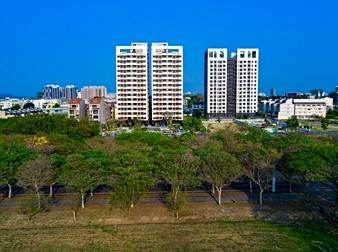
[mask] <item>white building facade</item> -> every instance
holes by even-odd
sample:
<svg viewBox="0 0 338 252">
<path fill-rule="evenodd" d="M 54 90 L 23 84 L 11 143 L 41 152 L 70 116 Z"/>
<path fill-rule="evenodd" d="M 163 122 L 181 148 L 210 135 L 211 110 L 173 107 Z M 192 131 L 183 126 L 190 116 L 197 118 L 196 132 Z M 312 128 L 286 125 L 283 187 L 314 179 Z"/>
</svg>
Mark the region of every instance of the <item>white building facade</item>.
<svg viewBox="0 0 338 252">
<path fill-rule="evenodd" d="M 205 112 L 211 117 L 228 117 L 232 118 L 238 115 L 254 115 L 258 110 L 258 76 L 259 50 L 256 48 L 240 48 L 235 52 L 231 53 L 231 57 L 227 58 L 227 48 L 209 48 L 205 54 Z"/>
<path fill-rule="evenodd" d="M 255 114 L 258 110 L 258 72 L 259 54 L 257 48 L 253 49 L 247 49 L 241 48 L 237 50 L 237 86 L 236 109 L 236 114 Z"/>
<path fill-rule="evenodd" d="M 205 83 L 206 81 L 205 90 L 205 110 L 208 115 L 215 117 L 220 116 L 224 116 L 227 112 L 227 48 L 211 48 L 207 50 L 205 57 Z"/>
<path fill-rule="evenodd" d="M 152 91 L 152 104 L 151 119 L 153 122 L 160 121 L 169 116 L 175 121 L 183 121 L 183 46 L 170 46 L 166 43 L 152 43 L 151 52 L 151 69 Z"/>
<path fill-rule="evenodd" d="M 148 63 L 148 43 L 132 43 L 132 46 L 116 46 L 116 89 L 117 111 L 116 119 L 121 120 L 132 120 L 136 119 L 148 122 L 149 118 L 149 83 L 148 70 L 149 72 Z"/>
<path fill-rule="evenodd" d="M 274 117 L 276 117 L 280 120 L 284 120 L 288 119 L 292 116 L 297 116 L 298 119 L 310 119 L 316 116 L 322 117 L 326 117 L 327 110 L 332 107 L 332 98 L 310 99 L 296 99 L 291 98 L 287 99 L 262 101 L 262 111 Z"/>
</svg>

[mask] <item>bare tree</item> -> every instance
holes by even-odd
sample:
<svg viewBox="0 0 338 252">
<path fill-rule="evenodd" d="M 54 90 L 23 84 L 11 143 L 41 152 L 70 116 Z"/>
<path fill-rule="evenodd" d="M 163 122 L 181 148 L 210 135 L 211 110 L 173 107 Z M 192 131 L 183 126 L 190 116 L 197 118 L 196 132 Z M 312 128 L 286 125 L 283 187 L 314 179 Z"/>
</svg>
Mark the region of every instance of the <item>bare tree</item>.
<svg viewBox="0 0 338 252">
<path fill-rule="evenodd" d="M 41 188 L 45 185 L 49 184 L 50 181 L 53 176 L 53 168 L 51 162 L 47 156 L 41 153 L 36 159 L 27 161 L 19 168 L 19 172 L 20 176 L 18 180 L 19 185 L 25 188 L 32 188 L 36 194 L 38 202 L 38 209 L 42 208 L 41 207 Z"/>
</svg>

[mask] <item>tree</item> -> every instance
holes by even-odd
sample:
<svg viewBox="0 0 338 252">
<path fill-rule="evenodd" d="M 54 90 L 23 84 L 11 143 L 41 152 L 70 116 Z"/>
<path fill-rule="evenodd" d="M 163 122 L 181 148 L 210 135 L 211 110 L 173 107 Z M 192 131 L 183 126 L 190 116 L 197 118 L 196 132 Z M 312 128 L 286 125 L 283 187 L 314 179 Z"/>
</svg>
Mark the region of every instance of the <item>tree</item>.
<svg viewBox="0 0 338 252">
<path fill-rule="evenodd" d="M 11 110 L 20 110 L 21 108 L 22 107 L 18 104 L 13 105 L 10 109 Z"/>
<path fill-rule="evenodd" d="M 31 102 L 27 102 L 29 103 L 25 103 L 23 106 L 23 109 L 28 109 L 33 108 L 36 106 Z"/>
<path fill-rule="evenodd" d="M 22 142 L 18 136 L 14 136 L 10 135 L 11 136 L 1 136 L 0 139 L 0 183 L 6 183 L 9 189 L 8 194 L 8 198 L 12 198 L 12 185 L 15 184 L 17 177 L 17 173 L 18 169 L 26 160 L 31 159 L 35 157 L 35 153 L 27 148 Z"/>
<path fill-rule="evenodd" d="M 200 117 L 201 119 L 204 114 L 203 110 L 194 110 L 193 113 L 193 117 L 195 117 L 199 119 Z"/>
<path fill-rule="evenodd" d="M 316 180 L 320 181 L 334 192 L 335 196 L 334 210 L 334 214 L 336 214 L 338 210 L 338 150 L 337 145 L 331 144 L 323 145 L 319 144 L 314 147 L 315 158 L 313 159 L 315 165 L 310 168 L 312 168 L 309 174 L 310 178 Z"/>
<path fill-rule="evenodd" d="M 41 154 L 35 159 L 26 161 L 19 169 L 19 175 L 18 184 L 23 187 L 27 189 L 32 187 L 37 196 L 37 204 L 38 202 L 37 208 L 41 210 L 41 195 L 40 191 L 43 186 L 49 184 L 50 179 L 54 176 L 53 172 L 52 163 L 46 155 Z"/>
<path fill-rule="evenodd" d="M 292 192 L 292 184 L 299 181 L 304 184 L 306 180 L 306 175 L 308 171 L 308 168 L 314 165 L 313 160 L 313 154 L 310 148 L 305 148 L 289 152 L 285 152 L 280 159 L 277 164 L 277 168 L 285 177 L 289 183 L 289 192 Z"/>
<path fill-rule="evenodd" d="M 110 196 L 110 201 L 112 205 L 116 205 L 122 209 L 127 209 L 128 213 L 128 219 L 131 215 L 131 210 L 135 205 L 146 193 L 149 189 L 154 183 L 154 180 L 151 173 L 143 171 L 136 167 L 132 166 L 127 168 L 119 168 L 117 171 L 116 178 L 113 183 L 112 188 L 113 186 L 113 191 Z"/>
<path fill-rule="evenodd" d="M 218 205 L 221 205 L 221 201 L 222 189 L 226 186 L 230 185 L 230 183 L 239 177 L 242 173 L 241 169 L 241 165 L 237 158 L 230 154 L 219 149 L 210 149 L 202 158 L 201 166 L 200 169 L 202 178 L 203 178 L 212 184 L 216 189 L 218 193 Z"/>
<path fill-rule="evenodd" d="M 171 208 L 177 220 L 179 217 L 179 213 L 182 209 L 185 202 L 185 194 L 182 192 L 189 187 L 198 185 L 200 183 L 200 179 L 197 175 L 198 170 L 197 161 L 191 152 L 187 150 L 183 151 L 181 150 L 165 153 L 161 153 L 157 160 L 160 167 L 158 176 L 169 185 L 170 185 L 171 189 L 167 196 Z"/>
<path fill-rule="evenodd" d="M 201 119 L 195 117 L 189 116 L 185 116 L 183 120 L 183 127 L 185 131 L 189 131 L 190 132 L 194 135 L 196 135 L 197 132 L 201 131 L 205 131 L 205 128 L 202 123 Z"/>
<path fill-rule="evenodd" d="M 338 110 L 337 108 L 333 110 L 331 109 L 327 112 L 326 117 L 326 118 L 331 119 L 338 119 Z"/>
<path fill-rule="evenodd" d="M 53 108 L 59 108 L 61 106 L 57 103 L 56 102 L 53 106 Z"/>
<path fill-rule="evenodd" d="M 321 117 L 319 120 L 321 124 L 321 128 L 324 130 L 328 129 L 328 124 L 329 126 L 330 120 L 327 118 Z"/>
<path fill-rule="evenodd" d="M 312 139 L 304 135 L 298 134 L 291 134 L 287 136 L 280 136 L 275 138 L 279 150 L 281 154 L 281 158 L 277 161 L 277 170 L 281 172 L 288 181 L 289 183 L 289 192 L 292 193 L 292 184 L 296 182 L 300 182 L 305 183 L 306 178 L 305 177 L 307 167 L 312 166 L 311 162 L 313 154 L 311 147 L 313 143 Z"/>
<path fill-rule="evenodd" d="M 86 192 L 97 186 L 98 181 L 98 177 L 100 177 L 100 171 L 96 168 L 99 166 L 97 162 L 94 158 L 87 158 L 83 155 L 78 153 L 69 155 L 66 159 L 66 163 L 64 164 L 62 173 L 60 177 L 60 181 L 65 184 L 65 188 L 78 191 L 81 195 L 81 205 L 83 209 L 85 206 L 85 196 Z"/>
<path fill-rule="evenodd" d="M 297 118 L 297 116 L 293 115 L 293 116 L 285 121 L 288 127 L 289 128 L 293 131 L 297 130 L 299 126 L 299 122 Z"/>
<path fill-rule="evenodd" d="M 274 170 L 274 168 L 279 156 L 276 149 L 267 149 L 259 144 L 255 144 L 248 147 L 246 151 L 240 154 L 240 159 L 242 163 L 243 167 L 244 174 L 256 184 L 259 186 L 260 192 L 259 191 L 260 197 L 260 205 L 264 204 L 263 203 L 263 198 L 262 196 L 264 191 L 270 188 Z"/>
</svg>

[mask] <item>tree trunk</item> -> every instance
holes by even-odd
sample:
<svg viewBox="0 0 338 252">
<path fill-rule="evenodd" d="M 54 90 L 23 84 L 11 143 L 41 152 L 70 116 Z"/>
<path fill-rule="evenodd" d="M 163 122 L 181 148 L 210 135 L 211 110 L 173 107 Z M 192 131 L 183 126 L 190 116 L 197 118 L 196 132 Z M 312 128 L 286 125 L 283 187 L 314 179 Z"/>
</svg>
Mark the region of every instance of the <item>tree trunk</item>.
<svg viewBox="0 0 338 252">
<path fill-rule="evenodd" d="M 49 197 L 52 198 L 53 196 L 53 184 L 51 184 L 50 187 L 50 192 Z"/>
<path fill-rule="evenodd" d="M 85 197 L 84 193 L 81 193 L 81 200 L 82 208 L 86 207 L 85 206 L 84 201 L 84 195 Z"/>
<path fill-rule="evenodd" d="M 289 179 L 289 193 L 292 193 L 292 183 Z"/>
<path fill-rule="evenodd" d="M 91 188 L 91 194 L 89 195 L 93 196 L 93 190 L 95 189 Z"/>
<path fill-rule="evenodd" d="M 179 190 L 175 189 L 174 202 L 175 206 L 176 205 L 177 199 L 178 191 Z"/>
<path fill-rule="evenodd" d="M 215 194 L 215 187 L 212 183 L 212 194 Z"/>
<path fill-rule="evenodd" d="M 9 191 L 8 192 L 8 198 L 11 198 L 12 196 L 12 188 L 11 184 L 8 184 Z"/>
<path fill-rule="evenodd" d="M 128 219 L 130 219 L 131 213 L 131 206 L 132 205 L 128 206 Z"/>
<path fill-rule="evenodd" d="M 262 197 L 264 189 L 263 191 L 261 188 L 260 193 L 260 204 L 262 207 L 263 203 L 263 197 Z"/>
<path fill-rule="evenodd" d="M 179 212 L 177 204 L 177 201 L 178 189 L 175 189 L 174 204 L 173 208 L 174 206 L 174 214 L 176 219 L 180 218 L 179 217 L 178 212 Z"/>
<path fill-rule="evenodd" d="M 221 198 L 222 192 L 222 188 L 220 188 L 216 187 L 216 188 L 218 192 L 218 205 L 221 205 Z"/>
<path fill-rule="evenodd" d="M 250 179 L 249 182 L 250 194 L 252 194 L 252 181 Z"/>
<path fill-rule="evenodd" d="M 174 211 L 175 218 L 178 219 L 179 219 L 179 212 L 178 211 Z"/>
<path fill-rule="evenodd" d="M 76 215 L 76 211 L 73 210 L 72 212 L 73 214 L 73 218 L 76 223 L 77 220 Z"/>
<path fill-rule="evenodd" d="M 41 202 L 40 193 L 38 189 L 37 191 L 38 205 L 38 209 L 42 208 L 41 207 Z"/>
</svg>

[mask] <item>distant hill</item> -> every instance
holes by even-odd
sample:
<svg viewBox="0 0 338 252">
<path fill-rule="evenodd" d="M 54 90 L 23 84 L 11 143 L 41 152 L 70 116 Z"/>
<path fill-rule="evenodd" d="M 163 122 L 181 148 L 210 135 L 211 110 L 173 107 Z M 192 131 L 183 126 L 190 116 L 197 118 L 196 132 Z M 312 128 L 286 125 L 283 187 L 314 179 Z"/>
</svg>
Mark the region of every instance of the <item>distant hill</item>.
<svg viewBox="0 0 338 252">
<path fill-rule="evenodd" d="M 8 94 L 0 94 L 0 98 L 2 99 L 8 97 L 13 98 L 14 96 L 10 94 L 6 93 Z"/>
<path fill-rule="evenodd" d="M 17 96 L 10 94 L 6 93 L 4 94 L 0 94 L 0 99 L 3 99 L 8 97 L 11 98 L 17 98 L 21 99 L 22 98 L 30 98 L 33 96 Z"/>
</svg>

